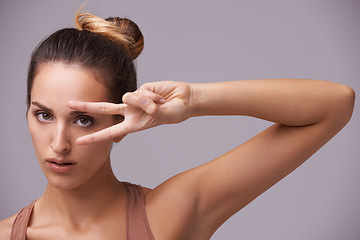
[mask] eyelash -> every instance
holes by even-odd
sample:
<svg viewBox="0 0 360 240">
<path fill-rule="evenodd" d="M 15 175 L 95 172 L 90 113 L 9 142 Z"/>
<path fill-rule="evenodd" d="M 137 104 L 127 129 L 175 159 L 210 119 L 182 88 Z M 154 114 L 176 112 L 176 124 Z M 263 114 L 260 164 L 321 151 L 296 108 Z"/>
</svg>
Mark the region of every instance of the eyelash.
<svg viewBox="0 0 360 240">
<path fill-rule="evenodd" d="M 94 119 L 88 116 L 78 116 L 76 120 L 73 122 L 77 125 L 81 127 L 90 127 L 94 125 Z M 83 120 L 87 121 L 88 124 L 82 125 L 81 123 L 80 125 L 81 120 Z M 79 122 L 79 123 L 75 123 L 78 122 Z"/>
<path fill-rule="evenodd" d="M 73 123 L 81 127 L 85 127 L 84 128 L 93 126 L 95 122 L 93 118 L 88 116 L 78 116 L 74 122 Z M 39 122 L 45 123 L 53 121 L 53 116 L 50 114 L 46 112 L 40 111 L 42 112 L 37 112 L 36 111 L 35 116 Z M 81 123 L 81 121 L 84 121 L 85 119 L 86 123 Z M 46 119 L 44 117 L 46 114 L 48 119 Z"/>
<path fill-rule="evenodd" d="M 36 111 L 35 116 L 38 120 L 39 121 L 45 123 L 50 121 L 48 119 L 44 119 L 44 115 L 46 114 L 47 115 L 51 118 L 51 120 L 53 119 L 52 115 L 46 112 L 37 112 Z"/>
</svg>

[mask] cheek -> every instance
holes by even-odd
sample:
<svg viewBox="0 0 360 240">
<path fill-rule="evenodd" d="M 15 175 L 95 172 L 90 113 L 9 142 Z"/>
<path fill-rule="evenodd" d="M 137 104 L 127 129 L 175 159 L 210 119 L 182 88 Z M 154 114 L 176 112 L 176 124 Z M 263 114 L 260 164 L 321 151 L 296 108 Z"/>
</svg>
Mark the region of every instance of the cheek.
<svg viewBox="0 0 360 240">
<path fill-rule="evenodd" d="M 86 166 L 84 169 L 86 173 L 86 175 L 90 174 L 91 175 L 103 168 L 104 164 L 106 164 L 110 159 L 110 155 L 112 143 L 99 143 L 101 144 L 96 144 L 85 146 L 78 146 L 75 151 L 72 152 L 72 157 L 79 162 L 82 166 Z"/>
<path fill-rule="evenodd" d="M 75 157 L 79 160 L 86 162 L 88 164 L 95 166 L 102 165 L 104 161 L 106 161 L 110 156 L 111 149 L 112 145 L 112 141 L 107 141 L 105 142 L 100 142 L 95 144 L 85 145 L 79 145 L 75 144 L 72 149 L 72 153 L 73 157 Z"/>
<path fill-rule="evenodd" d="M 85 155 L 89 158 L 94 160 L 97 162 L 101 162 L 106 159 L 110 154 L 111 149 L 112 145 L 112 142 L 106 141 L 108 142 L 104 142 L 90 145 L 84 146 L 79 146 L 78 149 Z"/>
<path fill-rule="evenodd" d="M 49 130 L 45 128 L 40 128 L 36 122 L 35 123 L 34 119 L 29 119 L 28 122 L 29 130 L 36 152 L 38 149 L 36 148 L 45 145 L 49 142 L 50 137 L 48 132 Z"/>
</svg>

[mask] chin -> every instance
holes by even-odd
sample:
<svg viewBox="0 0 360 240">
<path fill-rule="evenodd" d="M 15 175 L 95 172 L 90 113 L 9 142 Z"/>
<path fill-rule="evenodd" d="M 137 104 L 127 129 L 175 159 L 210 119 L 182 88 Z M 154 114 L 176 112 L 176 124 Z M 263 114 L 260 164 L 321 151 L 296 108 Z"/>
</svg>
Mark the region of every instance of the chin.
<svg viewBox="0 0 360 240">
<path fill-rule="evenodd" d="M 85 181 L 82 181 L 73 177 L 67 176 L 46 176 L 48 181 L 48 187 L 51 187 L 60 190 L 73 190 L 78 188 L 83 185 L 84 185 Z"/>
<path fill-rule="evenodd" d="M 67 181 L 59 181 L 49 180 L 48 178 L 48 185 L 49 185 L 53 188 L 60 190 L 72 190 L 77 188 L 82 185 L 80 184 L 76 184 L 75 182 Z"/>
</svg>

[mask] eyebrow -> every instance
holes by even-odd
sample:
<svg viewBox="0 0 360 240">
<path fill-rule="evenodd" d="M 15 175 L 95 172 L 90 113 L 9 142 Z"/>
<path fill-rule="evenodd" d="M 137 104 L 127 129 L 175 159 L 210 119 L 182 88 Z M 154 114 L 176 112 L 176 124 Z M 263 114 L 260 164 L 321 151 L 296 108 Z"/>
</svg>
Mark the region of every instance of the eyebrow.
<svg viewBox="0 0 360 240">
<path fill-rule="evenodd" d="M 53 115 L 53 110 L 50 108 L 49 108 L 42 104 L 36 101 L 32 101 L 34 102 L 31 102 L 31 104 L 36 106 L 42 110 L 48 112 Z M 71 113 L 69 114 L 74 115 L 80 115 L 85 114 L 88 112 L 76 111 L 71 111 Z"/>
</svg>

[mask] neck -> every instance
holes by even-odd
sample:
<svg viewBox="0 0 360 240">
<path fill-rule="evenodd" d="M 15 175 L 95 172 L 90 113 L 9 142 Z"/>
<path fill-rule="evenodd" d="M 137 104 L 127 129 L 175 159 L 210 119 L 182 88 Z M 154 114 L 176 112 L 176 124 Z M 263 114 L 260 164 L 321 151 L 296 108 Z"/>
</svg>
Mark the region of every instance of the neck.
<svg viewBox="0 0 360 240">
<path fill-rule="evenodd" d="M 125 203 L 125 191 L 122 183 L 117 180 L 111 168 L 110 161 L 88 181 L 84 184 L 74 189 L 59 189 L 48 183 L 46 190 L 42 197 L 37 202 L 39 211 L 38 211 L 48 216 L 41 216 L 44 217 L 50 217 L 53 219 L 58 216 L 61 221 L 65 219 L 70 223 L 77 225 L 84 225 L 88 222 L 98 218 L 109 210 L 112 209 L 122 203 Z"/>
</svg>

